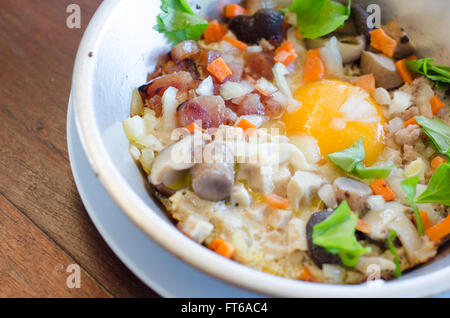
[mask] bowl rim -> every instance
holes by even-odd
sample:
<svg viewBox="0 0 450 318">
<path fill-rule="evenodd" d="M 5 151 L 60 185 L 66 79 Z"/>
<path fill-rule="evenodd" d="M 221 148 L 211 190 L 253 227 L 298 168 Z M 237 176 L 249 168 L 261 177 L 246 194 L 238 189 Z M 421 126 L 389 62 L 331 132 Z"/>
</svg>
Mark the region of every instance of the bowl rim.
<svg viewBox="0 0 450 318">
<path fill-rule="evenodd" d="M 108 194 L 133 223 L 148 236 L 163 248 L 190 265 L 216 278 L 239 287 L 269 296 L 286 297 L 391 297 L 430 296 L 448 290 L 450 286 L 450 265 L 424 275 L 403 280 L 394 280 L 381 284 L 341 285 L 319 284 L 280 277 L 259 271 L 222 257 L 188 238 L 172 225 L 155 213 L 133 190 L 127 183 L 112 161 L 102 141 L 100 131 L 96 124 L 93 110 L 95 103 L 92 83 L 96 66 L 96 54 L 113 16 L 118 13 L 122 5 L 129 5 L 129 1 L 115 0 L 109 0 L 102 3 L 92 18 L 83 36 L 76 56 L 72 81 L 73 101 L 75 120 L 79 133 L 83 149 L 93 170 Z"/>
</svg>

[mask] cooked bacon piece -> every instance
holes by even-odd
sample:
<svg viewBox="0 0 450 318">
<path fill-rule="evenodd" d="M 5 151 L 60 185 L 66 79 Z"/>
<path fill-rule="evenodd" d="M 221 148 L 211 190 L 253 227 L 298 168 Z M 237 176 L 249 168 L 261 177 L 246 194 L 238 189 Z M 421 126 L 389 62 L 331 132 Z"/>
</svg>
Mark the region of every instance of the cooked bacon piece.
<svg viewBox="0 0 450 318">
<path fill-rule="evenodd" d="M 278 118 L 282 113 L 284 109 L 283 105 L 281 104 L 277 101 L 270 95 L 268 96 L 261 96 L 261 102 L 264 106 L 265 110 L 265 115 L 268 116 L 272 118 Z"/>
<path fill-rule="evenodd" d="M 172 48 L 171 55 L 172 59 L 177 62 L 180 62 L 186 59 L 191 59 L 195 57 L 200 51 L 200 49 L 196 41 L 191 40 L 187 40 L 180 43 L 179 43 Z"/>
<path fill-rule="evenodd" d="M 198 78 L 199 76 L 196 65 L 195 64 L 192 59 L 187 59 L 180 62 L 175 62 L 171 60 L 170 60 L 161 67 L 162 69 L 162 74 L 164 75 L 171 74 L 182 71 L 189 72 L 193 78 Z"/>
<path fill-rule="evenodd" d="M 240 82 L 242 78 L 244 67 L 244 60 L 240 58 L 236 58 L 232 61 L 227 63 L 228 66 L 232 72 L 232 75 L 228 76 L 225 80 L 225 81 Z"/>
<path fill-rule="evenodd" d="M 265 111 L 264 105 L 260 102 L 260 96 L 257 94 L 249 94 L 244 96 L 235 98 L 232 99 L 232 103 L 231 108 L 238 116 L 249 115 L 264 115 Z"/>
<path fill-rule="evenodd" d="M 229 120 L 229 114 L 226 110 L 225 104 L 223 100 L 220 96 L 198 96 L 187 101 L 177 108 L 177 123 L 178 127 L 184 127 L 195 121 L 201 121 L 202 127 L 203 129 L 214 128 L 218 127 L 222 124 L 226 124 Z"/>
<path fill-rule="evenodd" d="M 248 74 L 254 78 L 258 78 L 263 77 L 271 81 L 273 78 L 273 74 L 272 70 L 273 64 L 273 53 L 264 52 L 260 53 L 251 52 L 244 55 L 245 62 L 247 63 L 248 69 Z"/>
</svg>

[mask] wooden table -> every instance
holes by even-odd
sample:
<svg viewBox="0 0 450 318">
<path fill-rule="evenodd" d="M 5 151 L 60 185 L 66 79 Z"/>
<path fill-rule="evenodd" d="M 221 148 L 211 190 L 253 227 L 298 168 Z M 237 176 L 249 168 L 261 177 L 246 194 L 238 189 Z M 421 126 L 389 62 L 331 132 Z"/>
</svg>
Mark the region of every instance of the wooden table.
<svg viewBox="0 0 450 318">
<path fill-rule="evenodd" d="M 73 180 L 68 158 L 66 138 L 66 116 L 74 59 L 82 34 L 95 10 L 100 4 L 101 0 L 0 0 L 0 211 L 0 297 L 154 297 L 158 295 L 144 285 L 122 264 L 105 243 L 93 225 L 84 208 Z M 81 9 L 81 29 L 69 29 L 66 24 L 68 4 L 77 3 Z M 81 271 L 81 288 L 68 288 L 66 281 L 69 275 L 66 271 L 69 264 L 79 264 Z"/>
</svg>

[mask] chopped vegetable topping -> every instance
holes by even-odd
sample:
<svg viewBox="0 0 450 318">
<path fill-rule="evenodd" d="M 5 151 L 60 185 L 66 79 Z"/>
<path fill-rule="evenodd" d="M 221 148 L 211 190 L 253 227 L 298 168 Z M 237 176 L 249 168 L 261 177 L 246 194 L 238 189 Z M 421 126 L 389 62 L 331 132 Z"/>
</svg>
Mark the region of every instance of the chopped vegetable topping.
<svg viewBox="0 0 450 318">
<path fill-rule="evenodd" d="M 227 32 L 224 26 L 220 25 L 218 21 L 214 20 L 209 23 L 209 24 L 206 29 L 205 28 L 204 35 L 205 43 L 208 44 L 222 41 L 222 40 L 226 33 Z"/>
<path fill-rule="evenodd" d="M 280 46 L 280 48 L 279 46 L 275 52 L 275 55 L 274 60 L 277 62 L 283 63 L 285 66 L 289 66 L 298 56 L 296 52 L 295 53 L 295 48 L 293 44 L 291 42 L 287 41 Z"/>
<path fill-rule="evenodd" d="M 410 125 L 419 125 L 415 119 L 414 117 L 412 118 L 411 118 L 407 120 L 404 122 L 404 126 L 405 128 Z"/>
<path fill-rule="evenodd" d="M 208 245 L 208 248 L 221 255 L 227 258 L 231 258 L 235 253 L 236 249 L 235 248 L 232 244 L 220 239 L 216 238 Z"/>
<path fill-rule="evenodd" d="M 297 26 L 299 30 L 304 38 L 317 38 L 328 34 L 332 32 L 342 25 L 349 18 L 351 10 L 351 0 L 348 1 L 348 6 L 345 6 L 337 2 L 329 0 L 294 0 L 288 8 L 283 11 L 287 12 L 288 11 L 296 13 L 297 17 Z"/>
<path fill-rule="evenodd" d="M 309 82 L 321 79 L 325 77 L 326 70 L 325 65 L 321 57 L 319 49 L 308 50 L 306 57 L 305 67 L 304 74 L 304 81 Z"/>
<path fill-rule="evenodd" d="M 221 82 L 223 82 L 224 79 L 232 74 L 232 72 L 228 66 L 222 58 L 223 57 L 219 57 L 212 62 L 208 65 L 207 69 L 215 78 Z"/>
<path fill-rule="evenodd" d="M 440 156 L 436 156 L 436 157 L 432 159 L 431 163 L 431 167 L 433 170 L 434 171 L 440 166 L 446 162 L 445 158 L 444 158 Z"/>
<path fill-rule="evenodd" d="M 225 41 L 231 44 L 237 48 L 243 51 L 246 51 L 248 47 L 249 46 L 245 43 L 236 39 L 232 38 L 228 36 L 224 36 L 223 39 Z"/>
<path fill-rule="evenodd" d="M 416 73 L 421 74 L 425 76 L 431 80 L 435 82 L 437 88 L 443 90 L 447 90 L 450 86 L 450 68 L 449 66 L 431 63 L 435 61 L 434 59 L 428 58 L 417 60 L 410 60 L 406 61 L 406 65 L 408 69 Z"/>
<path fill-rule="evenodd" d="M 345 150 L 327 155 L 327 158 L 336 165 L 343 170 L 364 179 L 384 178 L 388 177 L 390 173 L 395 166 L 379 166 L 365 167 L 362 161 L 365 159 L 365 154 L 362 137 L 351 146 Z"/>
<path fill-rule="evenodd" d="M 199 40 L 209 23 L 204 19 L 194 14 L 194 13 L 190 8 L 186 0 L 162 0 L 161 8 L 162 12 L 157 16 L 157 25 L 153 28 L 157 31 L 164 34 L 168 40 L 176 44 L 177 43 L 187 40 Z"/>
<path fill-rule="evenodd" d="M 444 220 L 440 222 L 429 228 L 426 232 L 427 236 L 434 242 L 438 242 L 440 239 L 449 234 L 450 234 L 450 215 L 448 215 Z"/>
<path fill-rule="evenodd" d="M 192 123 L 185 127 L 188 131 L 192 133 L 197 130 L 198 131 L 204 132 L 205 130 L 200 127 L 193 122 Z"/>
<path fill-rule="evenodd" d="M 238 15 L 246 14 L 248 13 L 246 9 L 241 6 L 237 4 L 229 4 L 231 5 L 226 5 L 224 8 L 224 16 L 229 19 L 230 19 Z"/>
<path fill-rule="evenodd" d="M 315 276 L 310 270 L 308 267 L 309 266 L 304 266 L 303 269 L 302 273 L 300 274 L 299 279 L 303 281 L 316 282 L 317 282 L 317 278 Z"/>
<path fill-rule="evenodd" d="M 313 233 L 312 235 L 314 244 L 321 246 L 331 253 L 339 256 L 344 265 L 350 267 L 354 267 L 358 261 L 360 256 L 370 252 L 370 248 L 364 247 L 356 240 L 355 233 L 356 225 L 358 218 L 358 213 L 350 213 L 350 209 L 346 201 L 343 201 L 335 211 L 327 218 L 313 227 Z"/>
<path fill-rule="evenodd" d="M 428 184 L 428 186 L 424 192 L 416 198 L 416 203 L 436 203 L 445 205 L 450 206 L 450 182 L 449 184 L 450 176 L 450 164 L 446 163 L 440 165 L 433 174 Z"/>
<path fill-rule="evenodd" d="M 440 100 L 438 96 L 435 96 L 430 99 L 430 103 L 432 110 L 433 115 L 436 115 L 444 105 L 444 103 Z"/>
<path fill-rule="evenodd" d="M 406 83 L 411 84 L 414 78 L 414 74 L 407 68 L 406 63 L 406 59 L 402 59 L 398 61 L 395 64 L 396 69 L 405 84 Z"/>
<path fill-rule="evenodd" d="M 242 129 L 247 136 L 251 136 L 254 132 L 256 128 L 256 125 L 255 125 L 251 122 L 248 120 L 242 117 L 236 125 L 236 127 L 238 127 Z"/>
<path fill-rule="evenodd" d="M 375 83 L 375 78 L 373 74 L 371 72 L 370 74 L 364 75 L 357 78 L 354 83 L 356 85 L 370 93 L 374 93 L 376 88 Z"/>
<path fill-rule="evenodd" d="M 423 224 L 421 216 L 415 200 L 417 184 L 419 180 L 419 176 L 414 176 L 416 177 L 411 177 L 406 179 L 401 182 L 401 187 L 406 196 L 405 200 L 410 204 L 414 211 L 416 222 L 418 232 L 421 237 L 424 233 Z"/>
<path fill-rule="evenodd" d="M 374 179 L 370 184 L 370 186 L 372 190 L 375 195 L 382 195 L 385 201 L 391 201 L 395 200 L 396 196 L 395 192 L 389 187 L 385 179 Z"/>
<path fill-rule="evenodd" d="M 268 193 L 265 198 L 265 202 L 270 206 L 279 209 L 284 210 L 288 208 L 289 204 L 288 200 L 273 193 Z"/>
<path fill-rule="evenodd" d="M 425 210 L 420 209 L 419 211 L 421 218 L 423 226 L 423 227 L 425 231 L 432 226 L 432 225 L 429 219 L 428 214 Z M 415 215 L 414 214 L 413 219 L 417 226 L 417 223 Z"/>
<path fill-rule="evenodd" d="M 423 129 L 424 133 L 426 134 L 440 153 L 445 155 L 450 156 L 450 126 L 441 120 L 436 118 L 435 119 L 431 119 L 421 116 L 416 116 L 415 118 L 418 123 Z"/>
<path fill-rule="evenodd" d="M 356 226 L 356 230 L 357 230 L 364 233 L 369 234 L 372 232 L 372 224 L 370 224 L 358 218 Z"/>
<path fill-rule="evenodd" d="M 396 231 L 392 230 L 391 230 L 388 235 L 388 245 L 391 252 L 394 256 L 394 261 L 396 268 L 396 270 L 394 274 L 395 277 L 399 277 L 402 275 L 401 266 L 400 268 L 399 258 L 394 246 L 393 243 L 395 240 L 397 235 Z"/>
<path fill-rule="evenodd" d="M 371 38 L 371 46 L 376 49 L 380 51 L 387 56 L 392 58 L 394 55 L 395 51 L 397 47 L 397 41 L 396 41 L 387 35 L 381 27 L 377 29 L 370 32 Z"/>
</svg>

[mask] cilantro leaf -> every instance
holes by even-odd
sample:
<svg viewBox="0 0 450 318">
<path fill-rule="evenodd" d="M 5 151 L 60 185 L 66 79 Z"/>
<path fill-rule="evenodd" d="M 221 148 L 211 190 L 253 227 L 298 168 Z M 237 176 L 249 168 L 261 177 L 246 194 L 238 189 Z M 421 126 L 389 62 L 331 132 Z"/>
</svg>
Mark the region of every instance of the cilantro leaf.
<svg viewBox="0 0 450 318">
<path fill-rule="evenodd" d="M 393 243 L 395 240 L 397 235 L 396 231 L 392 230 L 391 230 L 388 235 L 388 245 L 390 250 L 394 257 L 394 261 L 396 268 L 396 270 L 394 274 L 395 277 L 400 277 L 402 274 L 401 268 L 400 267 L 399 258 L 394 246 Z"/>
<path fill-rule="evenodd" d="M 421 116 L 414 117 L 418 124 L 422 127 L 424 132 L 429 138 L 440 153 L 450 157 L 450 126 L 441 120 L 436 118 L 431 119 Z"/>
<path fill-rule="evenodd" d="M 384 178 L 388 177 L 390 173 L 395 166 L 394 165 L 386 166 L 379 166 L 365 167 L 362 162 L 365 157 L 365 153 L 363 143 L 363 138 L 360 138 L 351 146 L 345 150 L 327 155 L 327 158 L 337 166 L 343 170 L 347 172 L 355 175 L 363 179 L 367 179 Z"/>
<path fill-rule="evenodd" d="M 445 90 L 449 89 L 450 85 L 450 67 L 443 65 L 430 63 L 436 60 L 429 58 L 425 58 L 417 60 L 410 60 L 406 61 L 406 65 L 408 69 L 416 73 L 421 74 L 425 76 L 431 80 L 435 82 L 437 88 L 442 89 L 440 90 Z"/>
<path fill-rule="evenodd" d="M 445 205 L 450 206 L 450 182 L 449 184 L 450 176 L 450 164 L 446 163 L 440 165 L 433 174 L 425 191 L 416 198 L 416 203 L 436 203 Z"/>
<path fill-rule="evenodd" d="M 416 177 L 411 177 L 404 180 L 400 184 L 403 191 L 406 195 L 405 199 L 411 206 L 413 208 L 416 219 L 418 233 L 422 236 L 424 233 L 423 225 L 420 213 L 415 200 L 418 181 L 419 181 L 419 176 L 414 176 Z"/>
<path fill-rule="evenodd" d="M 332 32 L 342 25 L 349 18 L 351 10 L 351 0 L 348 1 L 348 6 L 345 6 L 337 2 L 329 0 L 294 0 L 290 6 L 284 11 L 290 11 L 296 13 L 297 17 L 297 26 L 299 30 L 304 38 L 317 38 L 328 34 Z"/>
<path fill-rule="evenodd" d="M 345 200 L 339 206 L 328 218 L 314 226 L 312 235 L 313 243 L 323 247 L 329 252 L 333 254 L 337 254 L 345 266 L 354 267 L 358 261 L 360 256 L 370 252 L 370 248 L 364 247 L 356 240 L 355 233 L 355 229 L 359 214 L 350 212 L 350 208 Z"/>
<path fill-rule="evenodd" d="M 197 40 L 201 37 L 208 25 L 208 21 L 196 15 L 191 9 L 186 1 L 187 0 L 162 0 L 161 8 L 162 12 L 157 16 L 157 24 L 153 29 L 164 34 L 169 41 L 175 44 L 187 40 Z"/>
</svg>

